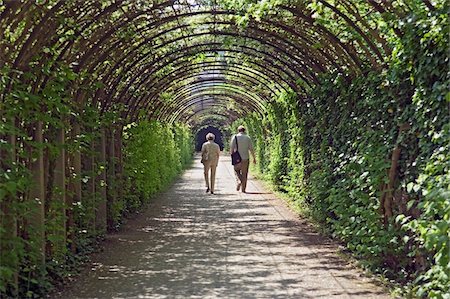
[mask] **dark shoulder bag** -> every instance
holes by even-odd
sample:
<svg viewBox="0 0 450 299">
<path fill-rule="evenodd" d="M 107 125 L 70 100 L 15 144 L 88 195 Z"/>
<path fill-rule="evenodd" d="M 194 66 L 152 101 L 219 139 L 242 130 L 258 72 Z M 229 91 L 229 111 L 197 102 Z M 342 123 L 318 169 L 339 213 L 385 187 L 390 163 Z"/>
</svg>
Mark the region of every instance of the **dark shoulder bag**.
<svg viewBox="0 0 450 299">
<path fill-rule="evenodd" d="M 231 154 L 232 164 L 232 165 L 236 165 L 240 163 L 241 163 L 242 160 L 240 155 L 238 151 L 238 143 L 236 135 L 235 137 L 236 147 L 236 151 L 235 151 Z"/>
</svg>

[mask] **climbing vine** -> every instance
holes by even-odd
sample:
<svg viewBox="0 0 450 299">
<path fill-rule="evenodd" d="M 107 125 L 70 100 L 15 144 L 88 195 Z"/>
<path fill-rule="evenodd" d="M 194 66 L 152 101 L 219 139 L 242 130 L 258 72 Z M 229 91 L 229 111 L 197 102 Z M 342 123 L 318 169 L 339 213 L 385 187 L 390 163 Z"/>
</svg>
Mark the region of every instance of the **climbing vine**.
<svg viewBox="0 0 450 299">
<path fill-rule="evenodd" d="M 445 9 L 426 14 L 420 13 L 408 15 L 400 27 L 404 35 L 396 41 L 387 68 L 381 71 L 367 70 L 363 76 L 350 80 L 337 73 L 324 74 L 305 100 L 294 93 L 283 93 L 270 104 L 264 117 L 253 115 L 237 122 L 244 121 L 249 128 L 249 132 L 256 140 L 256 150 L 259 162 L 257 169 L 281 191 L 289 193 L 297 205 L 318 221 L 325 224 L 331 234 L 345 243 L 366 265 L 388 277 L 409 285 L 417 297 L 445 298 L 450 282 L 449 267 L 450 184 L 449 175 L 449 101 L 447 69 L 448 20 Z"/>
<path fill-rule="evenodd" d="M 127 191 L 120 209 L 127 213 L 135 211 L 150 199 L 155 194 L 167 186 L 180 171 L 186 167 L 191 160 L 193 149 L 193 142 L 189 128 L 178 125 L 166 125 L 156 122 L 141 121 L 140 123 L 127 125 L 124 131 L 125 136 L 124 145 L 124 181 Z"/>
<path fill-rule="evenodd" d="M 4 97 L 0 104 L 0 152 L 1 156 L 0 185 L 1 224 L 0 229 L 0 296 L 27 298 L 39 297 L 53 286 L 55 282 L 61 281 L 76 269 L 95 248 L 97 241 L 108 230 L 116 229 L 125 217 L 134 211 L 165 186 L 189 163 L 192 153 L 192 141 L 187 127 L 180 125 L 165 125 L 154 122 L 150 123 L 143 121 L 122 129 L 122 107 L 119 105 L 102 114 L 94 101 L 90 99 L 82 106 L 70 99 L 74 96 L 70 87 L 88 79 L 91 85 L 83 89 L 88 96 L 94 94 L 101 85 L 93 78 L 74 73 L 73 68 L 65 64 L 53 64 L 48 68 L 40 66 L 18 75 L 7 68 L 2 69 L 0 92 Z M 145 163 L 144 158 L 155 161 L 157 156 L 166 161 L 158 167 L 158 163 Z"/>
</svg>

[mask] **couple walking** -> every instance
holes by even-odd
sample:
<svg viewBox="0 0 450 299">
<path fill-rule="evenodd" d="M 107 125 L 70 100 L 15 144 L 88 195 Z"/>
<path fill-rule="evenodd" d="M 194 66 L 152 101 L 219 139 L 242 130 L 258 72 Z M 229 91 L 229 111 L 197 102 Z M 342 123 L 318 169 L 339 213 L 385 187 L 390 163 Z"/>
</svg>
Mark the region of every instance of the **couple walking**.
<svg viewBox="0 0 450 299">
<path fill-rule="evenodd" d="M 248 172 L 249 166 L 250 152 L 253 158 L 253 162 L 255 165 L 256 160 L 252 141 L 245 131 L 246 131 L 244 126 L 238 126 L 238 133 L 232 137 L 230 145 L 230 153 L 239 152 L 242 161 L 234 166 L 234 170 L 236 179 L 236 189 L 238 192 L 241 188 L 244 194 L 246 191 Z M 204 175 L 206 187 L 206 193 L 210 192 L 214 194 L 216 168 L 218 164 L 220 152 L 220 149 L 218 144 L 214 142 L 215 137 L 213 133 L 208 133 L 206 137 L 207 141 L 202 146 L 202 162 L 204 165 Z"/>
</svg>

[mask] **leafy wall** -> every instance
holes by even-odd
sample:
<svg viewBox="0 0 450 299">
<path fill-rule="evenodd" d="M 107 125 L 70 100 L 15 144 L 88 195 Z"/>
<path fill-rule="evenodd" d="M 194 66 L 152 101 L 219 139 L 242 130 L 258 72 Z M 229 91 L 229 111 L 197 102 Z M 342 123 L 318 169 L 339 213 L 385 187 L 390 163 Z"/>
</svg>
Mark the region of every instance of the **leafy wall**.
<svg viewBox="0 0 450 299">
<path fill-rule="evenodd" d="M 126 217 L 148 202 L 154 194 L 164 189 L 191 162 L 193 150 L 191 131 L 185 125 L 143 121 L 134 122 L 124 127 L 120 108 L 101 114 L 94 103 L 88 101 L 82 109 L 71 97 L 69 86 L 80 78 L 62 63 L 52 72 L 51 77 L 40 90 L 34 90 L 30 87 L 37 69 L 29 72 L 30 82 L 24 83 L 3 74 L 2 92 L 9 90 L 1 105 L 2 118 L 12 121 L 0 123 L 0 152 L 2 156 L 0 176 L 0 262 L 0 297 L 32 298 L 41 296 L 56 283 L 65 278 L 86 260 L 86 255 L 94 250 L 98 239 L 108 230 L 116 230 Z M 90 92 L 97 90 L 94 84 Z"/>
<path fill-rule="evenodd" d="M 307 99 L 299 99 L 295 93 L 284 93 L 272 102 L 264 117 L 254 115 L 241 120 L 247 125 L 250 135 L 255 139 L 258 162 L 257 170 L 278 189 L 289 194 L 296 205 L 327 227 L 332 235 L 340 240 L 369 266 L 388 277 L 405 284 L 412 284 L 414 292 L 418 297 L 446 298 L 450 281 L 449 254 L 450 231 L 450 145 L 448 59 L 448 17 L 443 9 L 431 15 L 410 15 L 401 28 L 405 34 L 397 43 L 384 70 L 367 70 L 364 75 L 354 79 L 349 79 L 339 74 L 329 73 L 322 76 L 318 85 L 312 89 Z"/>
</svg>

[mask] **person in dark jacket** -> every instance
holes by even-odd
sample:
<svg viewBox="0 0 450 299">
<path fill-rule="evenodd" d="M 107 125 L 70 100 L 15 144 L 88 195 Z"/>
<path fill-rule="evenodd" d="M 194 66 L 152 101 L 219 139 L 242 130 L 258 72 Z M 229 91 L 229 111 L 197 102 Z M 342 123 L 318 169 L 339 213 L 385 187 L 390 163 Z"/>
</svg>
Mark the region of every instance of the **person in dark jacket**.
<svg viewBox="0 0 450 299">
<path fill-rule="evenodd" d="M 234 166 L 235 173 L 236 179 L 236 190 L 239 191 L 242 187 L 242 192 L 245 193 L 246 191 L 248 172 L 249 166 L 250 152 L 253 159 L 253 163 L 256 164 L 256 160 L 255 155 L 253 144 L 251 138 L 246 134 L 246 130 L 244 126 L 238 126 L 238 134 L 234 135 L 231 140 L 230 145 L 230 154 L 236 151 L 238 151 L 241 157 L 242 161 Z"/>
</svg>

